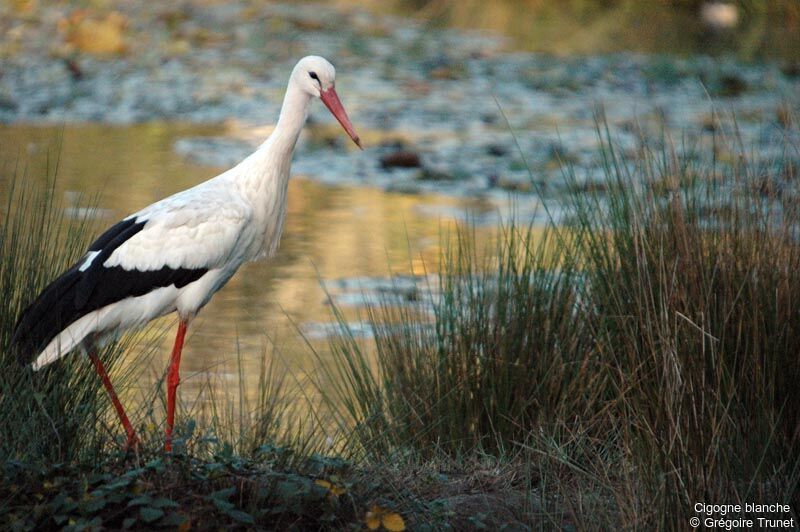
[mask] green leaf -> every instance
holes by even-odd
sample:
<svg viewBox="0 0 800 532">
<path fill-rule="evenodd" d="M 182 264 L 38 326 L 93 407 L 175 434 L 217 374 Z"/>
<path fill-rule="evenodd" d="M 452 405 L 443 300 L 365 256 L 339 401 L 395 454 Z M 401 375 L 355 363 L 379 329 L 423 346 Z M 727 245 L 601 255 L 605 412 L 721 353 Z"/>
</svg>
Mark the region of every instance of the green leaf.
<svg viewBox="0 0 800 532">
<path fill-rule="evenodd" d="M 193 419 L 189 419 L 187 423 L 186 431 L 187 433 L 185 437 L 185 439 L 190 439 L 194 433 L 194 432 L 196 428 L 196 421 Z"/>
<path fill-rule="evenodd" d="M 136 517 L 129 517 L 125 519 L 124 519 L 122 523 L 122 528 L 126 529 L 130 528 L 136 523 L 137 519 Z"/>
<path fill-rule="evenodd" d="M 127 500 L 130 495 L 129 493 L 121 491 L 117 491 L 119 492 L 114 492 L 106 493 L 105 497 L 109 505 L 110 504 L 119 504 Z"/>
<path fill-rule="evenodd" d="M 254 525 L 255 523 L 253 516 L 243 511 L 234 509 L 226 512 L 227 515 L 236 520 L 240 522 L 245 524 Z"/>
<path fill-rule="evenodd" d="M 127 506 L 129 507 L 147 505 L 152 502 L 152 498 L 148 495 L 142 495 L 142 496 L 135 498 L 128 502 Z"/>
<path fill-rule="evenodd" d="M 211 500 L 219 510 L 226 513 L 235 508 L 235 505 L 231 502 L 216 498 L 211 498 Z"/>
<path fill-rule="evenodd" d="M 137 468 L 126 472 L 121 478 L 132 479 L 146 473 L 146 468 L 141 467 L 143 468 Z"/>
<path fill-rule="evenodd" d="M 224 459 L 231 459 L 234 455 L 233 448 L 231 444 L 227 442 L 222 444 L 222 449 L 216 455 Z"/>
<path fill-rule="evenodd" d="M 297 482 L 290 480 L 286 480 L 278 483 L 276 487 L 278 494 L 282 499 L 287 500 L 293 498 L 299 494 L 300 490 L 300 486 Z"/>
<path fill-rule="evenodd" d="M 97 497 L 90 500 L 85 504 L 84 509 L 89 513 L 95 513 L 99 511 L 105 507 L 107 503 L 106 499 L 103 497 Z"/>
<path fill-rule="evenodd" d="M 103 485 L 100 489 L 108 491 L 114 491 L 120 489 L 125 488 L 129 486 L 132 480 L 133 479 L 126 476 L 125 477 L 121 477 L 107 484 Z"/>
<path fill-rule="evenodd" d="M 164 511 L 158 508 L 146 507 L 142 507 L 139 512 L 142 519 L 145 523 L 151 523 L 159 519 L 164 516 Z"/>
<path fill-rule="evenodd" d="M 277 453 L 278 449 L 275 445 L 267 443 L 268 444 L 263 444 L 258 447 L 256 451 L 257 453 L 264 454 L 268 454 Z"/>
<path fill-rule="evenodd" d="M 159 524 L 163 527 L 178 527 L 183 524 L 187 521 L 187 516 L 177 513 L 171 513 L 162 519 Z"/>
<path fill-rule="evenodd" d="M 67 495 L 62 491 L 57 494 L 49 503 L 52 512 L 59 509 L 67 502 Z"/>
<path fill-rule="evenodd" d="M 179 506 L 179 504 L 171 499 L 163 497 L 155 499 L 151 502 L 151 506 L 158 508 L 175 508 Z"/>
<path fill-rule="evenodd" d="M 236 492 L 236 487 L 227 488 L 213 492 L 209 495 L 210 498 L 224 500 L 230 499 Z"/>
<path fill-rule="evenodd" d="M 88 480 L 89 484 L 99 484 L 103 482 L 108 482 L 114 477 L 108 473 L 94 473 L 89 476 Z"/>
<path fill-rule="evenodd" d="M 162 458 L 157 458 L 150 461 L 146 463 L 146 468 L 153 470 L 157 472 L 163 472 L 165 468 L 164 463 Z"/>
<path fill-rule="evenodd" d="M 225 476 L 227 472 L 227 469 L 225 465 L 217 462 L 206 464 L 205 468 L 208 472 L 208 477 L 213 479 Z"/>
<path fill-rule="evenodd" d="M 77 509 L 78 507 L 78 503 L 70 498 L 71 497 L 67 497 L 64 503 L 62 504 L 61 509 L 64 512 L 68 513 L 73 511 Z"/>
</svg>

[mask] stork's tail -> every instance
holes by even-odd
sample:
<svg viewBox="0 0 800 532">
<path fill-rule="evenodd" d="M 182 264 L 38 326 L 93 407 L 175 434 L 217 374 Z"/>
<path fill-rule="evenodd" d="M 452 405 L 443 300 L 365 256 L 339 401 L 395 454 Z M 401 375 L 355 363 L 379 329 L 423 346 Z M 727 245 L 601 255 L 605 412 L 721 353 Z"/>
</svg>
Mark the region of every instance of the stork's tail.
<svg viewBox="0 0 800 532">
<path fill-rule="evenodd" d="M 76 266 L 64 273 L 44 289 L 39 295 L 21 314 L 14 328 L 10 348 L 16 352 L 19 364 L 28 365 L 35 361 L 34 369 L 38 369 L 64 355 L 82 340 L 83 336 L 77 338 L 81 331 L 76 330 L 65 339 L 53 345 L 53 340 L 60 336 L 69 329 L 76 329 L 71 326 L 82 314 L 76 307 L 76 291 L 81 274 Z"/>
</svg>

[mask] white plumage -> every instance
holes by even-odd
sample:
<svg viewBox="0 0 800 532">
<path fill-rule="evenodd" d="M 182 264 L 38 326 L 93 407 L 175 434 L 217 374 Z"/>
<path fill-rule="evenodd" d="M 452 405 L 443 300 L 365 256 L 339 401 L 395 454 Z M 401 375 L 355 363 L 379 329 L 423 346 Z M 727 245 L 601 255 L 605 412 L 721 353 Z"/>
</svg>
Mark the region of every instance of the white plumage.
<svg viewBox="0 0 800 532">
<path fill-rule="evenodd" d="M 285 218 L 287 189 L 292 153 L 307 116 L 312 98 L 319 97 L 335 116 L 356 144 L 361 145 L 334 89 L 335 70 L 327 60 L 316 55 L 301 59 L 292 71 L 278 122 L 272 134 L 255 152 L 233 168 L 210 180 L 159 201 L 129 216 L 101 236 L 78 264 L 54 281 L 21 316 L 15 330 L 13 341 L 21 350 L 34 351 L 20 354 L 23 360 L 33 358 L 33 369 L 39 369 L 65 355 L 78 346 L 84 346 L 92 355 L 96 345 L 124 330 L 142 325 L 155 318 L 176 311 L 182 321 L 172 359 L 176 378 L 186 324 L 234 274 L 243 262 L 274 255 L 279 244 Z M 171 415 L 168 411 L 168 448 L 171 430 Z M 127 420 L 119 406 L 118 410 L 125 426 Z M 130 441 L 136 437 L 126 425 Z M 108 382 L 109 393 L 117 400 Z"/>
<path fill-rule="evenodd" d="M 144 228 L 113 251 L 102 267 L 119 266 L 130 272 L 157 271 L 163 269 L 208 269 L 202 277 L 180 288 L 174 286 L 158 287 L 144 295 L 125 298 L 84 315 L 53 338 L 33 362 L 34 369 L 39 369 L 65 355 L 79 345 L 88 334 L 97 334 L 94 343 L 102 343 L 129 329 L 141 326 L 153 319 L 175 311 L 184 319 L 193 317 L 230 278 L 244 262 L 256 258 L 251 249 L 260 232 L 252 223 L 253 209 L 243 193 L 235 190 L 236 175 L 241 175 L 239 165 L 229 172 L 195 187 L 164 199 L 125 219 L 145 223 Z M 91 251 L 79 268 L 85 272 L 100 252 Z M 277 249 L 281 233 L 271 233 L 270 257 Z M 285 210 L 285 201 L 278 207 L 276 225 L 282 227 Z"/>
</svg>

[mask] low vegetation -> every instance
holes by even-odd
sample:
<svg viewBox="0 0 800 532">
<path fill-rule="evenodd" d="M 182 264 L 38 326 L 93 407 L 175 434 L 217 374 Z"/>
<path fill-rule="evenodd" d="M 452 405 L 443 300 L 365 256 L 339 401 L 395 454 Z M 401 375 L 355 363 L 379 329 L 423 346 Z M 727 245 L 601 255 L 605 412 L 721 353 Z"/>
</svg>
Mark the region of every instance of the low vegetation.
<svg viewBox="0 0 800 532">
<path fill-rule="evenodd" d="M 741 149 L 727 166 L 688 155 L 664 140 L 658 148 L 643 142 L 636 153 L 619 153 L 609 133 L 600 130 L 603 179 L 588 187 L 572 173 L 564 217 L 541 233 L 511 222 L 499 230 L 495 249 L 477 249 L 467 229 L 450 236 L 429 295 L 401 308 L 391 301 L 368 309 L 374 342 L 351 336 L 342 318 L 341 335 L 331 341 L 332 362 L 320 363 L 319 388 L 323 400 L 306 421 L 287 423 L 299 399 L 290 392 L 291 380 L 265 365 L 255 405 L 237 397 L 218 397 L 210 413 L 190 412 L 183 417 L 175 454 L 160 452 L 160 431 L 144 407 L 138 424 L 151 427 L 139 454 L 121 452 L 109 405 L 86 361 L 73 356 L 36 375 L 17 365 L 12 354 L 0 350 L 0 476 L 0 526 L 7 528 L 203 528 L 442 529 L 620 528 L 685 529 L 697 503 L 796 502 L 800 475 L 800 395 L 793 392 L 800 377 L 800 221 L 797 146 L 788 142 L 784 156 L 764 166 L 751 163 Z M 87 222 L 65 221 L 49 190 L 32 190 L 18 178 L 0 228 L 0 285 L 8 303 L 0 309 L 0 345 L 6 345 L 18 311 L 51 276 L 79 255 L 89 233 Z M 338 437 L 326 441 L 315 428 L 331 417 Z M 123 346 L 111 346 L 105 356 L 111 362 Z"/>
<path fill-rule="evenodd" d="M 644 145 L 635 157 L 620 155 L 608 133 L 601 131 L 603 180 L 585 192 L 568 197 L 568 218 L 535 240 L 529 228 L 509 224 L 501 232 L 495 253 L 477 253 L 467 232 L 458 234 L 442 261 L 430 320 L 419 318 L 428 308 L 398 309 L 389 303 L 371 310 L 377 371 L 373 370 L 370 349 L 350 336 L 334 344 L 335 361 L 328 380 L 342 383 L 331 399 L 343 431 L 353 436 L 346 446 L 371 461 L 393 455 L 422 457 L 488 455 L 519 465 L 516 488 L 538 515 L 528 514 L 528 524 L 542 523 L 543 514 L 558 524 L 578 523 L 589 528 L 685 528 L 696 503 L 706 501 L 796 501 L 800 467 L 800 396 L 792 391 L 800 376 L 797 347 L 800 343 L 800 219 L 796 148 L 787 145 L 786 158 L 756 167 L 740 152 L 732 168 L 682 156 L 666 144 L 658 150 Z M 575 175 L 568 175 L 574 190 L 586 189 Z"/>
</svg>

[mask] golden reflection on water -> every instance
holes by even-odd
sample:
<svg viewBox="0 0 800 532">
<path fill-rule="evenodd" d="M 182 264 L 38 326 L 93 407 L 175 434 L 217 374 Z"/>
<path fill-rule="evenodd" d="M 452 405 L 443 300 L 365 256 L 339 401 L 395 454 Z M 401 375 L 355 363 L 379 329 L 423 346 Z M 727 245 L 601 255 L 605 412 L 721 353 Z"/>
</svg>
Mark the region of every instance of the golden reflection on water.
<svg viewBox="0 0 800 532">
<path fill-rule="evenodd" d="M 296 328 L 309 323 L 332 321 L 319 280 L 388 275 L 390 270 L 400 274 L 433 272 L 438 264 L 440 232 L 455 221 L 429 213 L 440 207 L 458 212 L 461 207 L 492 208 L 478 201 L 430 195 L 401 195 L 370 188 L 330 187 L 297 176 L 290 181 L 287 220 L 279 254 L 271 261 L 245 264 L 233 279 L 217 294 L 191 325 L 182 363 L 184 400 L 192 401 L 209 381 L 238 390 L 237 352 L 242 358 L 247 390 L 256 390 L 260 358 L 274 354 L 266 345 L 268 337 L 282 360 L 295 375 L 313 371 L 317 361 Z M 57 191 L 73 202 L 77 192 L 85 194 L 82 207 L 89 206 L 95 194 L 103 215 L 98 223 L 97 231 L 152 202 L 216 175 L 221 169 L 202 167 L 186 161 L 174 152 L 171 145 L 182 136 L 220 134 L 218 126 L 145 124 L 122 127 L 87 125 L 52 128 L 24 126 L 0 126 L 0 198 L 5 196 L 8 181 L 18 160 L 26 167 L 27 179 L 44 179 L 48 153 L 59 160 Z M 154 335 L 160 346 L 151 364 L 143 367 L 142 388 L 149 391 L 166 367 L 176 319 L 172 316 L 163 318 L 148 334 Z M 477 228 L 478 237 L 487 236 L 491 230 Z M 325 342 L 317 342 L 323 351 Z"/>
</svg>

